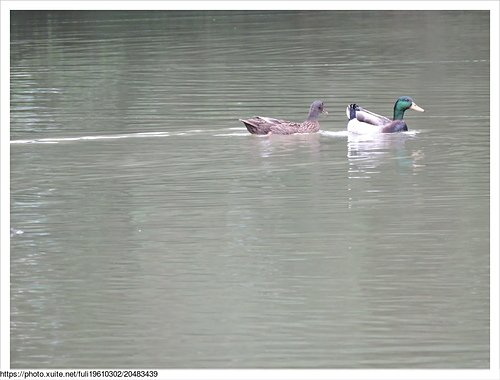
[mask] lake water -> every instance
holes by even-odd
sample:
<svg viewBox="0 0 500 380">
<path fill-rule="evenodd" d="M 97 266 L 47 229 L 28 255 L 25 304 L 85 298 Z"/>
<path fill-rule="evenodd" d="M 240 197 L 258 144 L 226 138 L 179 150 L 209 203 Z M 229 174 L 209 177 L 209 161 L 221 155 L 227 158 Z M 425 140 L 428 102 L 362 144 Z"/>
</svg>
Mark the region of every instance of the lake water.
<svg viewBox="0 0 500 380">
<path fill-rule="evenodd" d="M 11 12 L 11 366 L 15 368 L 455 368 L 489 368 L 489 172 L 490 168 L 489 53 L 489 13 L 485 11 L 369 11 L 263 12 L 259 11 L 107 12 L 16 12 Z M 396 97 L 409 94 L 426 112 L 406 112 L 409 133 L 363 137 L 346 134 L 345 106 L 352 102 L 390 117 Z M 328 113 L 318 134 L 258 137 L 250 134 L 237 119 L 259 115 L 303 121 L 313 99 L 324 100 Z"/>
</svg>

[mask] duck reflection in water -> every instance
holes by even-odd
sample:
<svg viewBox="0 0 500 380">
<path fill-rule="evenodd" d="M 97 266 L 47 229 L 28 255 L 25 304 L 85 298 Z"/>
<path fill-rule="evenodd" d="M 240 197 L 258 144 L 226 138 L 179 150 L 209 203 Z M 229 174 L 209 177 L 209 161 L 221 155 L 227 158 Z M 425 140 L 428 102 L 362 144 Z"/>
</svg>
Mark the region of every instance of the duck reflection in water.
<svg viewBox="0 0 500 380">
<path fill-rule="evenodd" d="M 382 164 L 388 162 L 388 158 L 391 158 L 390 162 L 396 162 L 399 169 L 403 169 L 403 173 L 409 169 L 415 169 L 425 166 L 419 162 L 424 158 L 424 153 L 420 150 L 416 150 L 410 153 L 406 147 L 406 142 L 415 138 L 416 132 L 409 134 L 391 134 L 363 135 L 349 134 L 347 144 L 347 154 L 350 168 L 356 168 L 356 172 L 372 171 Z"/>
</svg>

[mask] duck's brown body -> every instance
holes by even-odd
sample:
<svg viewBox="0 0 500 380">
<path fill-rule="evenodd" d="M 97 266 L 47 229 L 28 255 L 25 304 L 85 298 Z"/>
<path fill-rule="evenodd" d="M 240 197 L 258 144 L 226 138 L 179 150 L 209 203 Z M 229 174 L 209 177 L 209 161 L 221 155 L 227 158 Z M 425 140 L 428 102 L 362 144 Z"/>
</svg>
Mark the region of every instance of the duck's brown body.
<svg viewBox="0 0 500 380">
<path fill-rule="evenodd" d="M 268 134 L 278 134 L 285 135 L 297 133 L 314 133 L 319 131 L 320 127 L 318 120 L 310 121 L 307 120 L 302 123 L 289 122 L 284 120 L 274 119 L 256 116 L 256 117 L 248 119 L 240 119 L 245 125 L 248 131 L 253 134 L 265 135 Z"/>
<path fill-rule="evenodd" d="M 257 116 L 249 119 L 240 119 L 245 125 L 248 131 L 253 134 L 263 135 L 272 134 L 288 135 L 298 133 L 314 133 L 319 131 L 320 127 L 318 119 L 320 113 L 328 113 L 324 109 L 324 104 L 320 101 L 316 101 L 311 104 L 308 119 L 301 123 L 292 122 L 284 120 L 266 117 Z"/>
</svg>

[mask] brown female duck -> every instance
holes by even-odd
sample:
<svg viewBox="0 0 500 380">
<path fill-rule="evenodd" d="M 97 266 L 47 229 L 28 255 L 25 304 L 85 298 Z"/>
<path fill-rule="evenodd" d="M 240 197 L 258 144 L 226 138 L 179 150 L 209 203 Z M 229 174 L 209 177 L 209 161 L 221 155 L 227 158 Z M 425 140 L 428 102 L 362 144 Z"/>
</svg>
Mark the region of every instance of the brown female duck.
<svg viewBox="0 0 500 380">
<path fill-rule="evenodd" d="M 278 134 L 285 135 L 299 133 L 311 133 L 318 132 L 320 128 L 318 118 L 321 113 L 328 114 L 328 113 L 324 108 L 324 102 L 317 100 L 311 104 L 308 117 L 304 122 L 300 123 L 266 117 L 257 116 L 249 119 L 240 119 L 245 125 L 248 131 L 252 134 L 264 135 L 269 134 Z"/>
</svg>

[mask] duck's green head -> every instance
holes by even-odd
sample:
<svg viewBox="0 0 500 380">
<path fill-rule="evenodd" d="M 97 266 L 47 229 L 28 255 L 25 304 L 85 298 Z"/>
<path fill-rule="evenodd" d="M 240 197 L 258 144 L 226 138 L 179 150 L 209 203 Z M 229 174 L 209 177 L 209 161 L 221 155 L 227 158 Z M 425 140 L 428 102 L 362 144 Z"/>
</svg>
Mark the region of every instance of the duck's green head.
<svg viewBox="0 0 500 380">
<path fill-rule="evenodd" d="M 402 96 L 397 99 L 395 104 L 394 107 L 394 115 L 393 120 L 402 120 L 404 116 L 404 112 L 408 109 L 412 109 L 419 112 L 424 112 L 424 109 L 418 106 L 413 100 L 413 99 L 407 96 Z"/>
</svg>

